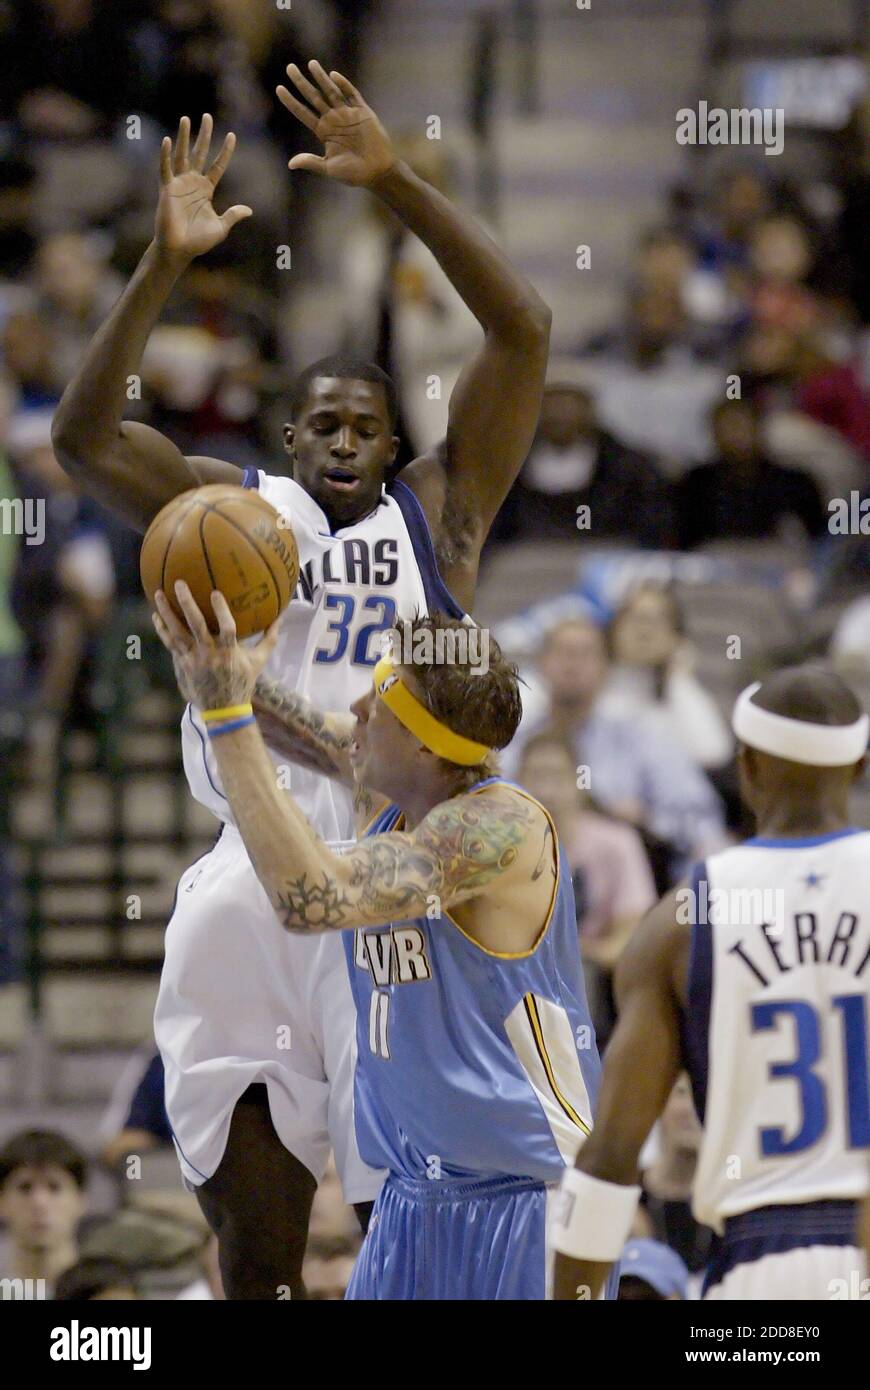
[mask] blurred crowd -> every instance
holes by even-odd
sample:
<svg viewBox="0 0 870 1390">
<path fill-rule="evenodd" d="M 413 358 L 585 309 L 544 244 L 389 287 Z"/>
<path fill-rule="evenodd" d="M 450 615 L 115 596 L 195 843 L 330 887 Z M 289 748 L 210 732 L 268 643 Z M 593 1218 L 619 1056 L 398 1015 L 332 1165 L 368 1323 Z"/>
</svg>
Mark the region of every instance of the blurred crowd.
<svg viewBox="0 0 870 1390">
<path fill-rule="evenodd" d="M 240 134 L 239 154 L 227 176 L 226 200 L 253 204 L 252 225 L 188 271 L 149 343 L 129 414 L 167 432 L 185 452 L 271 467 L 291 377 L 325 346 L 368 354 L 395 377 L 405 461 L 443 437 L 447 396 L 479 330 L 428 253 L 372 205 L 361 202 L 333 268 L 340 292 L 330 343 L 309 340 L 294 314 L 301 276 L 275 273 L 275 252 L 292 224 L 294 267 L 318 272 L 316 239 L 304 236 L 318 210 L 310 179 L 285 177 L 303 134 L 271 96 L 288 63 L 313 52 L 364 82 L 367 38 L 378 0 L 324 0 L 297 11 L 238 0 L 145 0 L 134 8 L 96 0 L 5 0 L 0 6 L 0 494 L 10 508 L 0 530 L 0 762 L 24 780 L 51 783 L 63 734 L 92 724 L 100 648 L 118 605 L 140 599 L 136 537 L 73 487 L 51 453 L 50 421 L 67 379 L 151 237 L 157 148 L 180 114 L 209 111 Z M 507 548 L 558 543 L 578 557 L 604 545 L 623 555 L 720 555 L 742 543 L 781 577 L 783 602 L 798 605 L 803 640 L 775 646 L 778 660 L 828 655 L 866 691 L 870 680 L 870 530 L 854 523 L 870 490 L 870 424 L 866 229 L 870 120 L 865 106 L 838 140 L 825 181 L 775 177 L 762 157 L 673 188 L 638 245 L 626 276 L 621 314 L 554 360 L 535 443 L 493 530 L 481 578 Z M 575 881 L 580 939 L 599 1042 L 605 1047 L 614 1023 L 612 969 L 641 916 L 692 860 L 744 834 L 726 709 L 697 666 L 683 597 L 672 583 L 645 580 L 543 625 L 523 655 L 528 687 L 523 725 L 504 765 L 552 811 Z M 149 1296 L 163 1270 L 164 1297 L 221 1297 L 212 1244 L 193 1200 L 83 1219 L 87 1161 L 60 1134 L 22 1133 L 0 1152 L 0 1215 L 8 1236 L 1 1276 L 46 1278 L 58 1298 Z M 686 1297 L 710 1236 L 693 1223 L 688 1204 L 698 1129 L 682 1082 L 646 1153 L 644 1205 L 625 1262 L 624 1297 Z M 168 1146 L 158 1063 L 150 1059 L 100 1163 L 119 1174 L 131 1154 Z M 333 1184 L 325 1184 L 305 1275 L 322 1297 L 339 1296 L 358 1240 Z M 0 787 L 0 983 L 14 974 L 6 787 Z M 452 191 L 451 161 L 424 139 L 405 138 L 402 152 L 428 180 Z M 849 527 L 834 525 L 831 501 L 851 504 Z M 442 378 L 440 401 L 425 389 L 430 373 Z"/>
</svg>

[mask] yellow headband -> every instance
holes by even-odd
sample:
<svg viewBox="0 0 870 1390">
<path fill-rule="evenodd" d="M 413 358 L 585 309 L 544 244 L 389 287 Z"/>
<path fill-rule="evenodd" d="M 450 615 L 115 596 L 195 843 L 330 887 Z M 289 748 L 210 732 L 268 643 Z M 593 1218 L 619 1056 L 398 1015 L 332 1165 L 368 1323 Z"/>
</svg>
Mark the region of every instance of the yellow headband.
<svg viewBox="0 0 870 1390">
<path fill-rule="evenodd" d="M 462 766 L 475 766 L 483 762 L 490 750 L 487 746 L 469 739 L 452 731 L 427 710 L 403 682 L 389 658 L 384 657 L 375 666 L 373 679 L 376 694 L 404 726 L 417 737 L 426 748 L 440 757 Z"/>
</svg>

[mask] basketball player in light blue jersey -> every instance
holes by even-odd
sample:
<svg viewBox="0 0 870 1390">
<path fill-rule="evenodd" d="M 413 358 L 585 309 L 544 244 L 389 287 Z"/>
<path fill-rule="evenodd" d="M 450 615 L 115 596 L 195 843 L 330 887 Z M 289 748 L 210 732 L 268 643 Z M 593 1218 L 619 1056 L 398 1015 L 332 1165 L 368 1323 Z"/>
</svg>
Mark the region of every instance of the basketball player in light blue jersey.
<svg viewBox="0 0 870 1390">
<path fill-rule="evenodd" d="M 341 929 L 357 1012 L 355 1119 L 359 1149 L 366 1162 L 389 1171 L 348 1290 L 350 1299 L 543 1299 L 547 1195 L 591 1129 L 600 1068 L 582 978 L 573 894 L 550 817 L 527 793 L 497 776 L 493 754 L 511 740 L 522 714 L 516 673 L 491 642 L 486 670 L 461 657 L 406 666 L 381 658 L 370 691 L 354 703 L 352 715 L 321 715 L 300 696 L 261 679 L 255 694 L 269 712 L 269 737 L 291 755 L 369 791 L 369 826 L 361 842 L 337 854 L 315 833 L 292 799 L 282 796 L 250 703 L 275 630 L 257 648 L 239 648 L 229 608 L 218 593 L 211 598 L 221 631 L 213 640 L 185 585 L 176 586 L 190 629 L 186 630 L 159 594 L 156 628 L 172 654 L 182 693 L 202 707 L 228 798 L 260 881 L 275 911 L 275 929 L 308 934 Z M 428 637 L 468 634 L 460 621 L 429 617 L 411 623 L 412 652 L 423 655 Z"/>
<path fill-rule="evenodd" d="M 574 1299 L 596 1289 L 621 1249 L 637 1204 L 637 1158 L 681 1068 L 687 1069 L 704 1132 L 694 1183 L 694 1215 L 718 1233 L 703 1284 L 705 1298 L 731 1300 L 866 1299 L 870 1284 L 859 1228 L 859 1206 L 870 1190 L 870 832 L 850 824 L 849 789 L 864 767 L 870 720 L 842 679 L 821 667 L 785 669 L 743 692 L 734 710 L 743 799 L 757 817 L 757 836 L 696 866 L 690 881 L 666 896 L 637 931 L 617 969 L 619 1021 L 607 1053 L 595 1133 L 563 1180 L 553 1231 L 556 1297 Z"/>
</svg>

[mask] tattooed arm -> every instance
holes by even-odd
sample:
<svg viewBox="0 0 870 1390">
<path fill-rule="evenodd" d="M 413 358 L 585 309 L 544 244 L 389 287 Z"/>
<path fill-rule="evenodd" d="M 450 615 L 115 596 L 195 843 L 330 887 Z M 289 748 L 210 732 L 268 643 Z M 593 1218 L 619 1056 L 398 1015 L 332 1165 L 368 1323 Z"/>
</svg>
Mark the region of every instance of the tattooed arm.
<svg viewBox="0 0 870 1390">
<path fill-rule="evenodd" d="M 413 832 L 377 835 L 341 855 L 334 854 L 314 831 L 293 800 L 278 791 L 272 765 L 258 730 L 252 726 L 213 741 L 223 786 L 256 872 L 282 925 L 289 931 L 308 934 L 333 929 L 384 925 L 396 919 L 424 915 L 433 894 L 446 909 L 476 896 L 496 879 L 515 873 L 522 846 L 542 815 L 536 806 L 509 789 L 498 787 L 475 796 L 461 795 L 434 808 Z"/>
<path fill-rule="evenodd" d="M 543 812 L 536 804 L 501 783 L 472 796 L 464 794 L 435 806 L 412 833 L 374 836 L 343 855 L 335 855 L 314 831 L 293 800 L 279 791 L 274 767 L 255 721 L 215 736 L 211 742 L 228 800 L 256 873 L 285 929 L 302 933 L 349 927 L 386 925 L 397 917 L 424 915 L 434 894 L 444 909 L 467 902 L 499 878 L 501 893 L 541 876 L 535 870 Z M 238 647 L 231 611 L 220 592 L 210 596 L 219 631 L 214 637 L 186 585 L 178 582 L 175 592 L 189 627 L 185 629 L 161 592 L 156 593 L 155 625 L 173 660 L 181 691 L 208 710 L 250 701 L 277 638 L 277 622 L 255 648 Z M 336 773 L 344 764 L 346 727 L 306 706 L 296 710 L 292 727 L 311 757 L 326 758 Z"/>
<path fill-rule="evenodd" d="M 349 786 L 354 786 L 353 774 L 347 757 L 355 721 L 351 714 L 323 713 L 304 697 L 261 674 L 254 689 L 253 703 L 258 722 L 268 743 L 295 763 L 334 778 Z"/>
<path fill-rule="evenodd" d="M 458 796 L 436 806 L 412 832 L 377 835 L 362 842 L 345 855 L 335 857 L 332 864 L 302 875 L 284 872 L 270 890 L 279 918 L 289 931 L 311 931 L 320 911 L 324 893 L 330 893 L 330 921 L 323 926 L 380 926 L 397 919 L 424 915 L 433 896 L 445 910 L 476 897 L 496 879 L 517 871 L 521 848 L 541 816 L 536 806 L 507 789 L 496 789 L 486 794 Z"/>
</svg>

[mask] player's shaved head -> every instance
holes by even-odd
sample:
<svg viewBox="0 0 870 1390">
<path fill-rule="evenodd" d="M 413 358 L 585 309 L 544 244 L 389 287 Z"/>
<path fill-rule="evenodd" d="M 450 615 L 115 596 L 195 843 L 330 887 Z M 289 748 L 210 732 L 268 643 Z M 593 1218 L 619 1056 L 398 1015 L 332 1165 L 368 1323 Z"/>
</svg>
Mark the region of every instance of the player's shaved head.
<svg viewBox="0 0 870 1390">
<path fill-rule="evenodd" d="M 742 798 L 755 813 L 760 827 L 772 834 L 820 834 L 849 824 L 848 801 L 851 786 L 864 767 L 864 759 L 845 766 L 816 766 L 785 759 L 742 744 L 739 751 L 738 762 Z M 781 717 L 828 727 L 853 725 L 863 714 L 860 702 L 845 681 L 833 671 L 821 665 L 809 664 L 780 670 L 767 677 L 752 697 L 752 704 Z"/>
<path fill-rule="evenodd" d="M 789 718 L 829 726 L 852 724 L 861 717 L 862 709 L 857 697 L 843 679 L 830 669 L 820 665 L 809 664 L 783 669 L 766 678 L 753 697 L 753 703 L 770 712 Z"/>
</svg>

